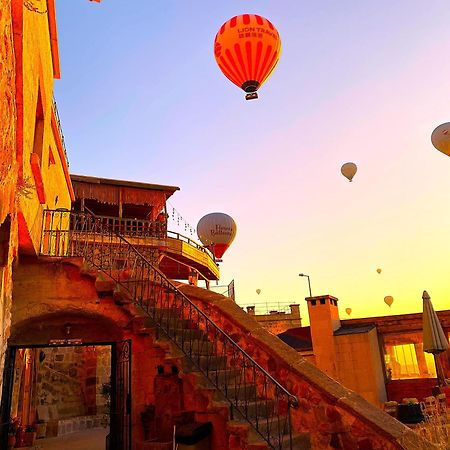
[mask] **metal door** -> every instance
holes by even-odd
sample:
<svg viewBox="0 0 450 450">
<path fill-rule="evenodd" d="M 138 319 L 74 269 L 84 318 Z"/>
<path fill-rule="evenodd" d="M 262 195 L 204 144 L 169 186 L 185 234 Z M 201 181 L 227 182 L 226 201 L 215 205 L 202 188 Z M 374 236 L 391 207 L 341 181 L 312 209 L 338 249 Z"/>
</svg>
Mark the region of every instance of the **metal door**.
<svg viewBox="0 0 450 450">
<path fill-rule="evenodd" d="M 14 347 L 8 347 L 5 354 L 5 363 L 3 377 L 2 394 L 0 410 L 0 449 L 6 449 L 7 447 L 8 435 L 12 394 L 14 378 L 14 371 L 16 348 Z"/>
<path fill-rule="evenodd" d="M 111 425 L 110 436 L 111 440 L 110 445 L 111 450 L 131 450 L 131 340 L 117 342 L 112 345 L 112 369 L 111 392 Z"/>
</svg>

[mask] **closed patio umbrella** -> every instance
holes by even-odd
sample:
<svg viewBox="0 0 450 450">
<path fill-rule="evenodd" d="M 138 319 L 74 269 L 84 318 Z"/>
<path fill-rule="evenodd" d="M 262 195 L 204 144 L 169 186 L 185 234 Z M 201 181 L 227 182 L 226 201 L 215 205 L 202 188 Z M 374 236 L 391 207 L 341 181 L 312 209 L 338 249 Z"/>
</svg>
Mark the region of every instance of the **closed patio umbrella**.
<svg viewBox="0 0 450 450">
<path fill-rule="evenodd" d="M 438 385 L 440 386 L 445 384 L 445 379 L 438 356 L 441 353 L 445 351 L 449 348 L 449 342 L 443 330 L 440 322 L 432 305 L 430 297 L 426 290 L 424 291 L 422 296 L 423 302 L 423 350 L 428 353 L 433 353 L 435 360 Z"/>
</svg>

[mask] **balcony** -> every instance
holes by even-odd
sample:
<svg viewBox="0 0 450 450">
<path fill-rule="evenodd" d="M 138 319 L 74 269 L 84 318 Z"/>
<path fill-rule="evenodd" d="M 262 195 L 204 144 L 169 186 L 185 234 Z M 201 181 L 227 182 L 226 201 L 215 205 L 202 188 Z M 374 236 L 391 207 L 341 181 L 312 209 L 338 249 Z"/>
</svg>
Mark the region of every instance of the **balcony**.
<svg viewBox="0 0 450 450">
<path fill-rule="evenodd" d="M 44 210 L 43 227 L 40 250 L 40 255 L 62 257 L 77 256 L 76 250 L 80 245 L 89 246 L 99 245 L 110 246 L 117 246 L 119 242 L 118 234 L 123 237 L 155 265 L 158 265 L 165 275 L 173 279 L 187 280 L 194 270 L 198 275 L 199 279 L 210 280 L 217 280 L 219 276 L 219 269 L 211 252 L 207 249 L 193 240 L 178 233 L 167 231 L 167 222 L 123 218 L 107 216 L 95 216 L 85 213 L 81 213 L 64 210 Z"/>
</svg>

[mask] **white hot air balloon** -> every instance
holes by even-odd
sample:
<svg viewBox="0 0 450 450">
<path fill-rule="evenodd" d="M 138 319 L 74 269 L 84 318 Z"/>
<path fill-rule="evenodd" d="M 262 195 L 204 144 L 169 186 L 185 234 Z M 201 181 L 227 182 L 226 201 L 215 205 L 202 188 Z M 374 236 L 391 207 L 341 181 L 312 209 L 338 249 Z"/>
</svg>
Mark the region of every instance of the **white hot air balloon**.
<svg viewBox="0 0 450 450">
<path fill-rule="evenodd" d="M 261 289 L 256 289 L 256 293 L 259 295 L 261 293 Z"/>
<path fill-rule="evenodd" d="M 236 233 L 236 224 L 232 217 L 226 214 L 217 212 L 208 214 L 201 218 L 197 226 L 197 233 L 204 246 L 210 248 L 216 258 L 220 259 L 234 240 Z"/>
<path fill-rule="evenodd" d="M 357 165 L 351 162 L 349 162 L 342 165 L 341 170 L 342 175 L 348 179 L 351 182 L 357 171 Z"/>
<path fill-rule="evenodd" d="M 447 122 L 440 125 L 433 131 L 431 137 L 431 141 L 434 147 L 441 152 L 450 157 L 450 122 Z"/>
</svg>

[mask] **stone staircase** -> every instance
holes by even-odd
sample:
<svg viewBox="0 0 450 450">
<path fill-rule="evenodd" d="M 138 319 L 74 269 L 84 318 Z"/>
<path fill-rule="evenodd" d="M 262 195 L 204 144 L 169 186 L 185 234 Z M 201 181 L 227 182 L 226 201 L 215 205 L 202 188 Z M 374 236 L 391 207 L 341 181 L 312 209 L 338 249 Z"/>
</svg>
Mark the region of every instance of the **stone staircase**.
<svg viewBox="0 0 450 450">
<path fill-rule="evenodd" d="M 336 382 L 298 356 L 296 352 L 264 330 L 232 301 L 199 288 L 175 285 L 145 258 L 140 251 L 121 236 L 111 232 L 92 217 L 86 216 L 73 229 L 64 254 L 58 256 L 83 258 L 83 270 L 95 278 L 95 285 L 99 297 L 113 298 L 116 305 L 127 311 L 132 318 L 132 331 L 164 354 L 163 366 L 176 367 L 183 385 L 183 398 L 197 415 L 203 415 L 213 422 L 213 429 L 224 431 L 226 441 L 212 447 L 218 450 L 261 449 L 291 450 L 316 449 L 418 449 L 425 441 L 409 429 Z M 214 297 L 221 297 L 217 304 Z M 220 426 L 214 426 L 215 420 Z"/>
<path fill-rule="evenodd" d="M 96 289 L 100 298 L 113 298 L 116 305 L 126 311 L 132 318 L 132 331 L 137 336 L 151 336 L 152 345 L 156 345 L 165 352 L 164 364 L 168 373 L 175 366 L 185 384 L 195 391 L 199 400 L 196 409 L 197 414 L 220 414 L 226 418 L 226 436 L 220 437 L 227 440 L 227 450 L 244 449 L 253 450 L 286 449 L 307 450 L 311 448 L 308 433 L 297 433 L 290 437 L 288 410 L 280 411 L 276 400 L 258 394 L 257 384 L 246 379 L 245 367 L 237 367 L 232 363 L 233 355 L 226 352 L 216 354 L 214 343 L 209 340 L 207 334 L 191 319 L 184 318 L 182 309 L 174 307 L 158 308 L 154 306 L 145 311 L 130 298 L 129 291 L 117 282 L 120 277 L 119 270 L 108 274 L 89 266 L 84 260 L 83 273 L 95 279 Z M 161 444 L 147 442 L 142 448 L 146 450 L 161 449 Z M 130 284 L 134 281 L 129 277 L 126 283 Z M 169 331 L 164 332 L 163 326 Z M 163 302 L 169 302 L 169 297 Z"/>
</svg>

